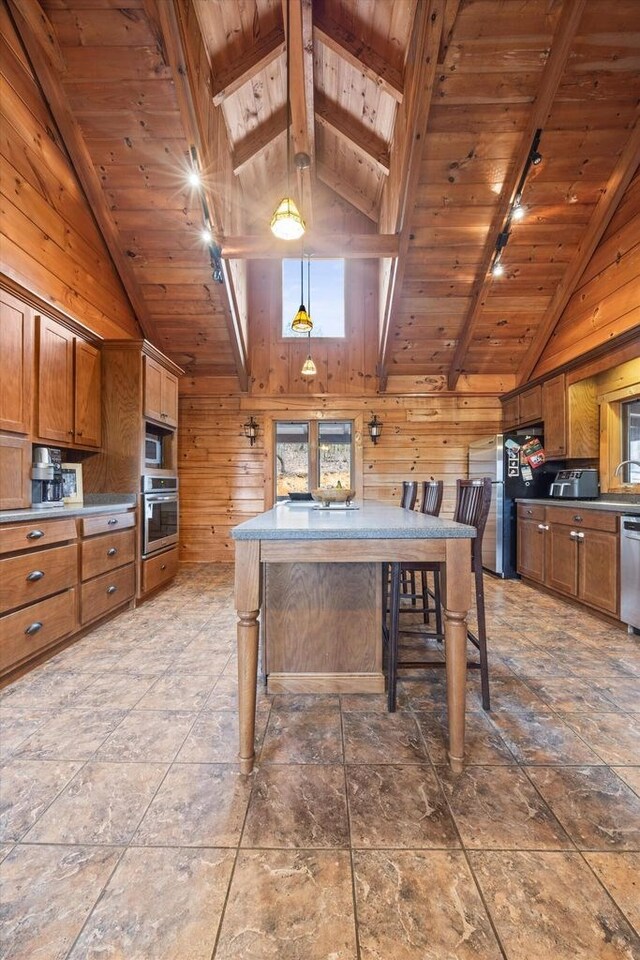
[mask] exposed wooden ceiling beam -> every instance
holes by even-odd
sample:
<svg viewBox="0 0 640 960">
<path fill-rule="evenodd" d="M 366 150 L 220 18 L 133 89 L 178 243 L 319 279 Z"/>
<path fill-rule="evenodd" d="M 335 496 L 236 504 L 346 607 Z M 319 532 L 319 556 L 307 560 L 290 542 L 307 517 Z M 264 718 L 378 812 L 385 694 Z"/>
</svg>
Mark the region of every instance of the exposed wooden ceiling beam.
<svg viewBox="0 0 640 960">
<path fill-rule="evenodd" d="M 388 257 L 396 257 L 398 250 L 399 241 L 397 236 L 376 233 L 357 235 L 316 234 L 307 232 L 304 239 L 304 253 L 315 257 L 357 259 Z M 222 257 L 230 259 L 278 259 L 291 256 L 291 246 L 288 241 L 277 241 L 270 235 L 259 236 L 249 235 L 225 238 L 221 244 Z"/>
<path fill-rule="evenodd" d="M 517 373 L 518 384 L 526 382 L 535 368 L 556 326 L 615 211 L 638 166 L 640 154 L 640 121 L 636 121 L 629 138 L 603 193 L 598 200 L 588 224 L 575 252 L 538 328 Z"/>
<path fill-rule="evenodd" d="M 337 194 L 374 222 L 377 222 L 378 216 L 377 204 L 374 200 L 355 189 L 351 183 L 336 173 L 333 169 L 323 162 L 317 161 L 316 166 L 316 171 L 318 178 Z"/>
<path fill-rule="evenodd" d="M 313 224 L 312 185 L 315 163 L 314 96 L 313 67 L 313 46 L 311 0 L 282 0 L 283 20 L 286 26 L 288 16 L 291 37 L 287 37 L 291 119 L 291 132 L 294 155 L 305 154 L 309 157 L 309 166 L 304 167 L 296 166 L 296 173 L 301 211 L 308 227 Z"/>
<path fill-rule="evenodd" d="M 148 339 L 152 339 L 152 329 L 147 308 L 141 293 L 132 267 L 120 246 L 118 230 L 108 206 L 106 198 L 79 126 L 73 115 L 58 72 L 53 66 L 59 56 L 51 55 L 51 49 L 57 49 L 58 55 L 62 56 L 56 42 L 54 46 L 46 38 L 52 29 L 46 16 L 37 0 L 28 0 L 29 16 L 24 15 L 24 4 L 9 0 L 9 4 L 16 28 L 25 47 L 35 74 L 47 100 L 52 115 L 73 165 L 92 212 L 131 305 L 144 334 Z"/>
<path fill-rule="evenodd" d="M 240 141 L 236 143 L 233 151 L 232 160 L 234 174 L 238 175 L 246 165 L 259 156 L 277 137 L 286 132 L 287 126 L 287 113 L 286 106 L 282 106 L 267 120 L 259 125 Z"/>
<path fill-rule="evenodd" d="M 175 3 L 155 0 L 145 0 L 145 7 L 158 24 L 173 74 L 182 121 L 188 141 L 195 146 L 205 171 L 217 168 L 214 157 L 222 151 L 228 156 L 228 143 L 225 126 L 217 108 L 209 105 L 209 91 L 198 91 L 195 87 L 198 75 L 195 65 L 208 62 L 206 53 L 191 0 L 179 0 Z M 248 367 L 247 350 L 233 278 L 227 263 L 222 261 L 225 295 L 222 299 L 225 319 L 241 390 L 248 388 Z M 212 227 L 218 236 L 223 235 L 225 224 L 224 205 L 219 195 L 208 187 L 205 178 L 203 193 L 213 222 Z M 216 110 L 216 130 L 202 112 L 206 104 L 206 109 Z M 203 130 L 208 130 L 208 136 L 203 135 Z"/>
<path fill-rule="evenodd" d="M 435 80 L 443 23 L 445 0 L 425 0 L 417 5 L 407 61 L 408 67 L 405 99 L 396 117 L 396 126 L 399 136 L 392 150 L 390 173 L 386 183 L 379 229 L 399 233 L 399 249 L 397 258 L 389 263 L 381 264 L 380 330 L 378 364 L 379 386 L 383 391 L 386 387 L 388 358 L 391 321 L 396 311 L 404 278 L 409 245 L 410 214 L 413 208 L 419 180 L 421 162 Z"/>
<path fill-rule="evenodd" d="M 365 75 L 399 103 L 404 99 L 404 81 L 401 73 L 387 62 L 372 48 L 342 26 L 329 18 L 317 16 L 314 23 L 313 34 L 316 39 L 343 58 L 357 70 Z"/>
<path fill-rule="evenodd" d="M 225 69 L 211 75 L 211 91 L 214 104 L 219 107 L 227 97 L 234 93 L 277 58 L 285 51 L 285 35 L 282 26 L 278 26 L 263 37 L 258 38 L 257 42 L 248 50 L 244 56 L 233 63 Z"/>
<path fill-rule="evenodd" d="M 367 159 L 375 164 L 378 170 L 388 176 L 390 163 L 389 152 L 387 146 L 383 140 L 358 121 L 338 104 L 331 101 L 318 90 L 315 95 L 315 112 L 317 122 L 332 131 Z"/>
<path fill-rule="evenodd" d="M 552 40 L 551 49 L 531 111 L 527 126 L 523 132 L 511 176 L 505 181 L 489 228 L 476 278 L 469 308 L 461 327 L 461 334 L 448 373 L 449 389 L 454 390 L 464 367 L 464 361 L 478 325 L 493 278 L 489 272 L 495 249 L 497 235 L 502 229 L 519 184 L 521 175 L 527 161 L 533 137 L 537 129 L 544 127 L 567 63 L 573 41 L 585 7 L 585 0 L 573 0 L 565 2 Z"/>
</svg>

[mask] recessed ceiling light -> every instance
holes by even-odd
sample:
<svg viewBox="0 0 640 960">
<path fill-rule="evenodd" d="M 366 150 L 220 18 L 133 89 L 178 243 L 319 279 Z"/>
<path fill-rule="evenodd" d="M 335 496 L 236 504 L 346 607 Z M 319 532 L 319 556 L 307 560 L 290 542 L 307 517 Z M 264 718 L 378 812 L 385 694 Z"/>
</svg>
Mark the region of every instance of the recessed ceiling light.
<svg viewBox="0 0 640 960">
<path fill-rule="evenodd" d="M 200 187 L 202 182 L 199 173 L 195 170 L 191 170 L 188 175 L 188 183 L 191 187 L 198 188 Z"/>
</svg>

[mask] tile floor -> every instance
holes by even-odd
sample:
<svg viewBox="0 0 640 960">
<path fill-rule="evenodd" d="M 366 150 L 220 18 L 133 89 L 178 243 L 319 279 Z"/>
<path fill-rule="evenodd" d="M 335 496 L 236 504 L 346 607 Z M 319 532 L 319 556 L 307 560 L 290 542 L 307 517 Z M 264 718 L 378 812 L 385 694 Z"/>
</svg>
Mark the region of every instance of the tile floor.
<svg viewBox="0 0 640 960">
<path fill-rule="evenodd" d="M 0 957 L 9 960 L 250 960 L 261 958 L 284 960 L 627 960 L 640 957 L 640 645 L 625 632 L 516 582 L 487 581 L 492 667 L 493 711 L 481 712 L 477 672 L 468 681 L 468 767 L 458 778 L 447 767 L 443 674 L 401 684 L 398 714 L 389 716 L 382 696 L 259 697 L 257 733 L 259 763 L 252 777 L 240 776 L 236 765 L 235 630 L 230 567 L 204 566 L 183 569 L 172 588 L 134 612 L 125 613 L 0 692 L 2 771 L 0 842 L 2 890 Z"/>
</svg>

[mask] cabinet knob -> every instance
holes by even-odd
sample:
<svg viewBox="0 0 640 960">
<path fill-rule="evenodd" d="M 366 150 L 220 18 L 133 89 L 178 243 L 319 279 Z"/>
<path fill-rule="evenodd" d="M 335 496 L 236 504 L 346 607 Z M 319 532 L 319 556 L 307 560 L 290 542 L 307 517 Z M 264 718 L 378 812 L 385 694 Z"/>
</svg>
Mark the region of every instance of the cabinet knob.
<svg viewBox="0 0 640 960">
<path fill-rule="evenodd" d="M 107 594 L 111 595 L 115 593 L 117 589 L 118 588 L 114 585 L 110 585 L 106 590 Z"/>
<path fill-rule="evenodd" d="M 543 532 L 548 530 L 549 528 L 549 526 L 545 524 L 540 523 L 539 525 L 538 523 L 538 530 L 543 531 Z"/>
<path fill-rule="evenodd" d="M 117 525 L 119 521 L 118 520 L 117 518 L 110 518 L 107 522 L 108 525 Z"/>
<path fill-rule="evenodd" d="M 31 624 L 25 629 L 25 635 L 31 636 L 37 633 L 42 627 L 43 623 L 39 621 L 36 621 Z"/>
<path fill-rule="evenodd" d="M 527 511 L 527 515 L 531 516 L 533 514 L 533 510 L 532 509 L 528 509 Z"/>
<path fill-rule="evenodd" d="M 78 431 L 77 434 L 77 436 L 81 437 L 83 436 L 83 432 L 82 431 Z"/>
<path fill-rule="evenodd" d="M 111 547 L 111 548 L 107 550 L 107 556 L 112 557 L 116 555 L 118 551 L 116 547 Z"/>
<path fill-rule="evenodd" d="M 162 564 L 160 569 L 163 570 L 167 569 L 166 568 L 166 564 Z"/>
<path fill-rule="evenodd" d="M 583 517 L 580 515 L 574 515 L 573 520 L 574 518 L 574 522 L 581 522 L 583 521 Z"/>
<path fill-rule="evenodd" d="M 73 436 L 73 430 L 68 430 L 67 433 L 68 436 Z"/>
<path fill-rule="evenodd" d="M 38 529 L 35 529 L 26 534 L 26 538 L 32 540 L 39 539 L 44 536 L 44 532 Z"/>
<path fill-rule="evenodd" d="M 25 577 L 28 582 L 35 582 L 41 580 L 45 575 L 44 571 L 38 570 L 34 570 Z"/>
</svg>

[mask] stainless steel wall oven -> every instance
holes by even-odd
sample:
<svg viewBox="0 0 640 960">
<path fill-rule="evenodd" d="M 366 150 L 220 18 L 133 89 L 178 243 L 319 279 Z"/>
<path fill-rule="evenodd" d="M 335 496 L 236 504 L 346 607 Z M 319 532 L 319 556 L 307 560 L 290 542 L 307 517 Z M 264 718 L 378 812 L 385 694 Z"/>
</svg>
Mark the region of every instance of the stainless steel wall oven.
<svg viewBox="0 0 640 960">
<path fill-rule="evenodd" d="M 178 542 L 179 516 L 178 477 L 157 477 L 145 475 L 142 480 L 142 553 L 145 558 Z"/>
</svg>

